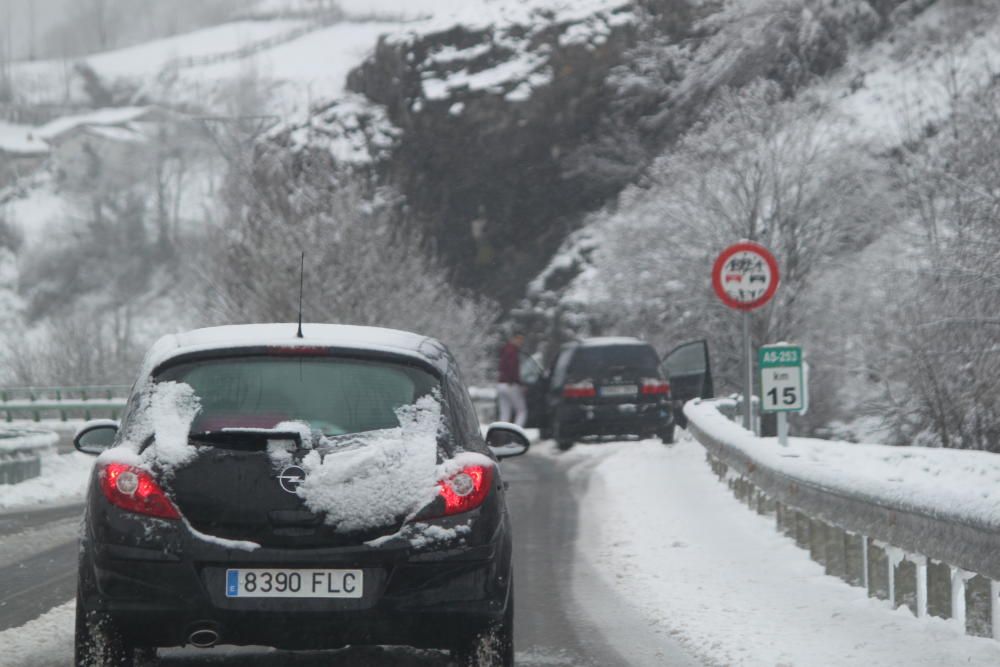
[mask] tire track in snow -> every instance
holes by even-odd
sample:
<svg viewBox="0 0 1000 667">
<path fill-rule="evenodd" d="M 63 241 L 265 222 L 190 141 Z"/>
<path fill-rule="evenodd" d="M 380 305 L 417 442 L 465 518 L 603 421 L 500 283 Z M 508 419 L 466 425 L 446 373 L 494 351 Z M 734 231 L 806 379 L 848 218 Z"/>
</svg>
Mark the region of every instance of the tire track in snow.
<svg viewBox="0 0 1000 667">
<path fill-rule="evenodd" d="M 53 607 L 73 598 L 76 584 L 76 566 L 78 546 L 75 539 L 0 569 L 0 630 L 19 626 L 39 616 Z"/>
</svg>

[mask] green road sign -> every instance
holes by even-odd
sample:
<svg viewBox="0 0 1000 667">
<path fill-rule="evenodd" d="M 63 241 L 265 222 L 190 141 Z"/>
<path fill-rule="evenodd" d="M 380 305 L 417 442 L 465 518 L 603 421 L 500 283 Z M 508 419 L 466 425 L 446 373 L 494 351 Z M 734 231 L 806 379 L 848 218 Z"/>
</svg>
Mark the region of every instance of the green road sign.
<svg viewBox="0 0 1000 667">
<path fill-rule="evenodd" d="M 802 352 L 800 347 L 789 345 L 768 345 L 760 348 L 758 358 L 760 372 L 761 400 L 761 411 L 766 412 L 794 412 L 801 411 L 805 408 L 804 396 L 805 390 L 802 366 Z"/>
</svg>

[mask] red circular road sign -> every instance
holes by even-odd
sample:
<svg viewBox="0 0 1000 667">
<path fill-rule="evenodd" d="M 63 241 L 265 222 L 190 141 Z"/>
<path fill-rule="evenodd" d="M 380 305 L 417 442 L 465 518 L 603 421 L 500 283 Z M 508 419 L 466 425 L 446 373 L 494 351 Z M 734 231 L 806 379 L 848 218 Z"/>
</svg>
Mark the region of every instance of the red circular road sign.
<svg viewBox="0 0 1000 667">
<path fill-rule="evenodd" d="M 735 309 L 747 311 L 762 307 L 774 296 L 779 283 L 780 277 L 777 261 L 767 248 L 754 242 L 740 242 L 725 249 L 715 261 L 712 274 L 713 287 L 718 297 L 728 306 Z"/>
</svg>

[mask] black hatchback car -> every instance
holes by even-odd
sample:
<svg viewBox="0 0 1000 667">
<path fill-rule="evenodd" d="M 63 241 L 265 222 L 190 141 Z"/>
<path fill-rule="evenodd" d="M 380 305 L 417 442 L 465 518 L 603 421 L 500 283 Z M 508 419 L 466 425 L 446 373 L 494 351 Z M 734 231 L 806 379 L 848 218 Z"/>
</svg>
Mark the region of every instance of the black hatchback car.
<svg viewBox="0 0 1000 667">
<path fill-rule="evenodd" d="M 364 327 L 306 324 L 300 339 L 293 324 L 216 327 L 165 337 L 148 354 L 120 425 L 101 421 L 84 426 L 75 439 L 78 450 L 100 454 L 90 483 L 81 542 L 76 615 L 76 665 L 126 666 L 159 647 L 226 644 L 302 649 L 338 648 L 348 644 L 399 644 L 452 650 L 464 665 L 513 665 L 512 538 L 499 459 L 527 451 L 525 432 L 510 424 L 493 424 L 484 436 L 453 357 L 441 343 L 417 334 Z"/>
<path fill-rule="evenodd" d="M 664 443 L 672 443 L 683 402 L 695 397 L 707 397 L 713 394 L 707 344 L 702 340 L 687 343 L 672 350 L 662 361 L 652 346 L 640 339 L 628 337 L 603 337 L 571 342 L 562 347 L 547 372 L 535 374 L 540 378 L 528 388 L 529 425 L 539 427 L 545 436 L 555 439 L 559 449 L 566 450 L 582 438 L 594 436 L 620 436 L 659 437 Z"/>
</svg>

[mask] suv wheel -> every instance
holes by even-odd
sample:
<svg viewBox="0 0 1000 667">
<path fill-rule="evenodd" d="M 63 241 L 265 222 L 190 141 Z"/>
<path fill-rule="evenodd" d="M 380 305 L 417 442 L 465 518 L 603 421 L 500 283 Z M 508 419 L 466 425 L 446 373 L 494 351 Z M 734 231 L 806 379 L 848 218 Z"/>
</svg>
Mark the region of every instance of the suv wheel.
<svg viewBox="0 0 1000 667">
<path fill-rule="evenodd" d="M 551 428 L 552 438 L 556 440 L 557 447 L 561 451 L 566 451 L 574 447 L 575 441 L 562 435 L 562 430 L 561 425 L 558 420 L 553 420 Z"/>
<path fill-rule="evenodd" d="M 659 430 L 657 433 L 657 437 L 660 439 L 663 444 L 674 444 L 675 440 L 675 427 L 676 426 L 672 425 L 668 428 Z"/>
</svg>

